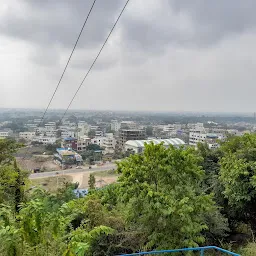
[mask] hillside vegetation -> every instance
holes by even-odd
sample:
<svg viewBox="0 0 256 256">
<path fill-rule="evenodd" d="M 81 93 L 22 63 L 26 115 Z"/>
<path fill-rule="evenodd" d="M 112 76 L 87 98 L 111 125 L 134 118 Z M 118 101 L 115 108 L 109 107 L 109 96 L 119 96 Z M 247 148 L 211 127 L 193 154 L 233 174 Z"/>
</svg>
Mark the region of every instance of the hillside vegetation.
<svg viewBox="0 0 256 256">
<path fill-rule="evenodd" d="M 31 189 L 31 184 L 28 178 L 28 173 L 17 166 L 13 153 L 22 146 L 10 140 L 0 140 L 0 255 L 7 256 L 79 255 L 94 256 L 115 255 L 143 250 L 167 249 L 208 245 L 215 245 L 239 252 L 246 256 L 256 255 L 256 245 L 254 241 L 256 230 L 256 135 L 252 134 L 241 137 L 231 137 L 216 150 L 209 150 L 206 145 L 199 145 L 198 151 L 188 147 L 179 149 L 172 147 L 166 149 L 161 145 L 146 144 L 144 153 L 140 155 L 132 155 L 118 163 L 118 182 L 100 189 L 91 189 L 88 196 L 77 199 L 73 193 L 74 185 L 68 181 L 56 192 L 46 191 L 40 187 Z"/>
</svg>

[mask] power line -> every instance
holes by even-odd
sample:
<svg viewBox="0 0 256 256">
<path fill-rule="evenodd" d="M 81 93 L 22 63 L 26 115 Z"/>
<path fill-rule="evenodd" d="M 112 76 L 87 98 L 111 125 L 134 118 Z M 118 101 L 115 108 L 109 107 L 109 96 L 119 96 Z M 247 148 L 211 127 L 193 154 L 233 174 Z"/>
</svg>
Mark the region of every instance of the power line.
<svg viewBox="0 0 256 256">
<path fill-rule="evenodd" d="M 60 78 L 53 94 L 45 110 L 40 122 L 39 126 L 41 126 L 42 123 L 49 108 L 56 93 L 59 87 L 65 73 L 70 61 L 75 50 L 82 33 L 89 17 L 91 13 L 93 8 L 96 1 L 97 0 L 94 0 L 90 9 L 84 22 L 80 32 L 74 46 L 66 64 L 64 69 Z"/>
<path fill-rule="evenodd" d="M 84 82 L 88 76 L 93 67 L 101 53 L 107 42 L 109 38 L 117 24 L 126 7 L 130 0 L 127 0 L 125 4 L 118 17 L 109 33 L 96 57 L 90 67 L 83 79 L 79 86 L 70 102 L 61 119 L 60 122 L 62 122 L 66 114 L 74 100 L 77 94 L 82 86 Z"/>
<path fill-rule="evenodd" d="M 74 46 L 70 55 L 63 71 L 56 87 L 46 108 L 41 119 L 39 125 L 36 127 L 40 127 L 44 120 L 46 114 L 50 106 L 57 91 L 60 85 L 66 71 L 76 47 L 81 36 L 85 26 L 92 11 L 96 1 L 98 0 L 94 0 L 89 11 L 81 29 Z M 28 150 L 24 153 L 23 161 L 28 153 Z M 25 162 L 26 168 L 27 166 Z"/>
</svg>

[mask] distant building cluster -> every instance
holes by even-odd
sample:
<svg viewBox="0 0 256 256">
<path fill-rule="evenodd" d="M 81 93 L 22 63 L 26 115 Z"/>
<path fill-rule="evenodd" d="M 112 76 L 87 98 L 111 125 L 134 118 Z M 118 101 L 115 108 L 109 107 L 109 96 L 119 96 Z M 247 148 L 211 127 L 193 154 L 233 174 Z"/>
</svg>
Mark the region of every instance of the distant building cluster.
<svg viewBox="0 0 256 256">
<path fill-rule="evenodd" d="M 0 123 L 0 138 L 15 138 L 19 140 L 23 140 L 26 144 L 35 144 L 54 145 L 58 146 L 56 158 L 61 163 L 65 163 L 67 158 L 72 158 L 79 162 L 78 157 L 75 153 L 80 154 L 86 151 L 89 145 L 97 145 L 101 150 L 102 155 L 111 157 L 116 154 L 128 152 L 139 153 L 143 152 L 145 145 L 149 143 L 157 144 L 161 143 L 166 147 L 171 145 L 178 147 L 185 145 L 195 147 L 200 143 L 206 143 L 210 149 L 218 148 L 220 141 L 224 141 L 229 135 L 240 136 L 245 133 L 254 132 L 256 127 L 250 124 L 245 123 L 231 124 L 219 124 L 213 121 L 209 121 L 206 123 L 166 123 L 159 121 L 153 121 L 149 123 L 133 120 L 130 116 L 130 120 L 110 119 L 104 122 L 102 119 L 92 115 L 91 119 L 87 122 L 82 120 L 69 118 L 59 123 L 58 120 L 52 121 L 47 121 L 39 119 L 27 120 L 21 131 L 17 130 L 12 130 L 13 125 L 11 121 L 5 121 Z M 248 130 L 238 128 L 241 127 L 248 127 Z M 61 152 L 60 145 L 63 150 Z"/>
</svg>

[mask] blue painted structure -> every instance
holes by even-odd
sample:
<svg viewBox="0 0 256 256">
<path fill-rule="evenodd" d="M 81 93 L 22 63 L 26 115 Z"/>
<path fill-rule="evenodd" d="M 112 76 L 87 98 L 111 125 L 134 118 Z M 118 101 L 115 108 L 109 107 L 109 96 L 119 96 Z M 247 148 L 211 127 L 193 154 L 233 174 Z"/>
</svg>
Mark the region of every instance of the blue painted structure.
<svg viewBox="0 0 256 256">
<path fill-rule="evenodd" d="M 225 253 L 227 255 L 237 256 L 241 256 L 240 254 L 234 253 L 224 249 L 214 246 L 205 246 L 205 247 L 187 248 L 177 249 L 169 250 L 165 250 L 146 252 L 142 252 L 130 254 L 123 254 L 119 256 L 129 256 L 146 255 L 156 255 L 166 253 L 187 252 L 185 251 L 198 251 L 200 252 L 200 256 L 204 256 L 204 252 L 207 250 L 213 250 Z"/>
</svg>

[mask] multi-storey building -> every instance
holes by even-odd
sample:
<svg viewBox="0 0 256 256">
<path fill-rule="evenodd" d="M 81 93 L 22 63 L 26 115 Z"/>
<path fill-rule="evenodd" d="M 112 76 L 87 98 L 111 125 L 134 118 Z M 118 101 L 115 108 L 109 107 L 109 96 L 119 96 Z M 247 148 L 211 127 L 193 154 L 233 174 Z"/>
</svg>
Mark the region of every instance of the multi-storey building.
<svg viewBox="0 0 256 256">
<path fill-rule="evenodd" d="M 35 136 L 32 140 L 32 141 L 42 143 L 46 145 L 47 144 L 55 144 L 57 139 L 56 138 L 56 137 L 40 136 Z"/>
<path fill-rule="evenodd" d="M 114 137 L 113 133 L 107 133 L 105 139 L 103 140 L 104 154 L 113 154 L 115 150 L 116 143 L 116 139 Z"/>
<path fill-rule="evenodd" d="M 206 133 L 205 129 L 201 127 L 199 128 L 190 130 L 189 137 L 189 145 L 195 146 L 196 147 L 198 143 L 206 143 L 210 149 L 217 148 L 219 147 L 218 140 L 224 139 L 223 138 L 223 137 L 217 134 L 211 133 Z"/>
<path fill-rule="evenodd" d="M 146 135 L 145 130 L 133 129 L 121 129 L 119 133 L 118 147 L 121 149 L 124 149 L 125 143 L 130 140 L 142 140 L 146 139 Z"/>
<path fill-rule="evenodd" d="M 19 134 L 19 138 L 22 138 L 29 141 L 32 141 L 33 139 L 36 135 L 36 133 L 34 132 L 20 132 Z"/>
<path fill-rule="evenodd" d="M 119 130 L 121 126 L 121 124 L 117 121 L 119 120 L 111 120 L 111 130 L 116 132 L 119 131 Z"/>
<path fill-rule="evenodd" d="M 103 144 L 105 137 L 96 137 L 92 139 L 91 138 L 91 143 L 94 144 L 96 144 L 100 146 L 101 148 L 103 145 Z"/>
<path fill-rule="evenodd" d="M 64 139 L 70 137 L 75 137 L 75 131 L 69 130 L 63 130 L 65 131 L 61 131 L 61 138 Z"/>
<path fill-rule="evenodd" d="M 195 146 L 199 143 L 204 143 L 206 139 L 206 133 L 205 129 L 200 127 L 200 128 L 195 129 L 191 129 L 189 133 L 189 145 Z"/>
<path fill-rule="evenodd" d="M 9 129 L 3 129 L 5 130 L 0 130 L 0 138 L 7 138 L 12 136 L 13 135 L 13 131 Z"/>
<path fill-rule="evenodd" d="M 91 139 L 89 137 L 85 136 L 81 137 L 77 140 L 77 151 L 85 151 L 87 146 L 90 144 L 91 144 Z"/>
</svg>

